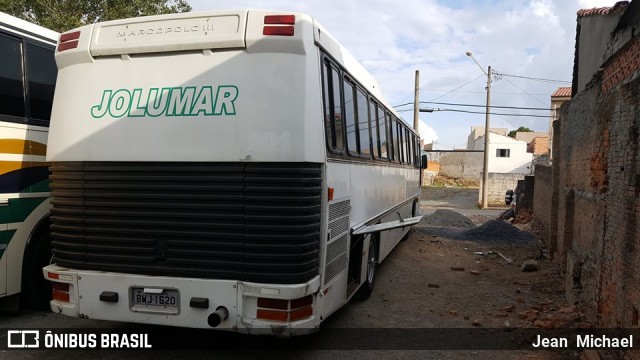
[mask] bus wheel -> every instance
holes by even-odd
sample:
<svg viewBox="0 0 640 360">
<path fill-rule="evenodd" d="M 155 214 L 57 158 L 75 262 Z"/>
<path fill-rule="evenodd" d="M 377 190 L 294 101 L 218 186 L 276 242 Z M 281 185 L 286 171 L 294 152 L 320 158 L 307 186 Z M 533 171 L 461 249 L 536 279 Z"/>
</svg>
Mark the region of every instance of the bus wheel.
<svg viewBox="0 0 640 360">
<path fill-rule="evenodd" d="M 50 237 L 48 231 L 48 225 L 37 230 L 29 244 L 23 264 L 22 289 L 22 298 L 28 306 L 39 309 L 45 310 L 50 309 L 49 302 L 52 297 L 52 292 L 50 283 L 44 278 L 42 268 L 50 264 L 52 258 Z"/>
<path fill-rule="evenodd" d="M 375 282 L 376 271 L 378 262 L 378 246 L 377 235 L 376 237 L 372 237 L 369 243 L 368 257 L 367 268 L 367 272 L 366 279 L 356 294 L 356 299 L 364 300 L 368 298 L 371 294 L 374 288 Z"/>
</svg>

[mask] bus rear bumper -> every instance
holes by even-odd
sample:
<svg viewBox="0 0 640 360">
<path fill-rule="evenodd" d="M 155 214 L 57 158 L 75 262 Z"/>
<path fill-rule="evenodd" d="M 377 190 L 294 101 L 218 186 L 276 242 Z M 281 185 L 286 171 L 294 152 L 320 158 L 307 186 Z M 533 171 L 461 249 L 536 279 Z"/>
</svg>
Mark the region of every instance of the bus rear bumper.
<svg viewBox="0 0 640 360">
<path fill-rule="evenodd" d="M 298 335 L 316 331 L 320 324 L 317 297 L 320 282 L 318 276 L 303 284 L 282 285 L 251 283 L 232 280 L 220 280 L 140 275 L 69 269 L 50 264 L 43 269 L 44 277 L 53 283 L 53 296 L 50 305 L 53 312 L 69 316 L 93 319 L 196 328 L 208 328 L 254 334 L 268 334 L 280 336 Z M 226 313 L 226 317 L 217 322 L 214 313 L 222 308 L 218 314 Z"/>
</svg>

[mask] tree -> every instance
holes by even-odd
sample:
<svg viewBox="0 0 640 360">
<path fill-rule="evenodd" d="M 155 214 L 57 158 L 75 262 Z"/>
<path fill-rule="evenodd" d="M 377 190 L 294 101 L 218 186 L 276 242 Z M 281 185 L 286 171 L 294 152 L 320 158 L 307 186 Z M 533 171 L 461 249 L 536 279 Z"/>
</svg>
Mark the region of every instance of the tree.
<svg viewBox="0 0 640 360">
<path fill-rule="evenodd" d="M 514 138 L 516 137 L 516 132 L 532 132 L 534 131 L 528 128 L 529 127 L 520 126 L 517 130 L 513 130 L 508 133 L 508 136 Z"/>
<path fill-rule="evenodd" d="M 161 14 L 178 13 L 191 11 L 191 7 L 186 0 L 0 0 L 0 11 L 7 13 L 58 32 L 63 32 L 78 27 L 100 21 Z"/>
</svg>

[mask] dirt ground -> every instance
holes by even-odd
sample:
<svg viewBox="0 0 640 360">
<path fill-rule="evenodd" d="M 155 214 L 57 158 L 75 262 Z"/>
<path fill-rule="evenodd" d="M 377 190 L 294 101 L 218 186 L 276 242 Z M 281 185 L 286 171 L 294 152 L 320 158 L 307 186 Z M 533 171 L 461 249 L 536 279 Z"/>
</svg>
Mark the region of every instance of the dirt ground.
<svg viewBox="0 0 640 360">
<path fill-rule="evenodd" d="M 375 291 L 370 300 L 349 305 L 345 311 L 338 314 L 334 320 L 340 322 L 340 326 L 377 327 L 491 328 L 496 329 L 571 327 L 586 326 L 578 309 L 565 304 L 563 287 L 556 265 L 542 257 L 542 248 L 536 240 L 526 245 L 501 242 L 462 241 L 429 234 L 428 218 L 414 228 L 408 240 L 400 244 L 394 252 L 382 265 Z M 491 352 L 491 358 L 510 359 L 571 359 L 580 357 L 581 352 L 563 351 L 559 352 L 525 351 L 508 352 Z M 538 271 L 523 272 L 520 267 L 528 260 L 537 260 Z M 474 224 L 480 225 L 494 218 L 491 216 L 470 216 Z M 457 354 L 452 358 L 477 358 L 472 354 Z M 511 262 L 506 261 L 498 253 L 510 258 Z M 350 313 L 348 320 L 343 318 Z"/>
</svg>

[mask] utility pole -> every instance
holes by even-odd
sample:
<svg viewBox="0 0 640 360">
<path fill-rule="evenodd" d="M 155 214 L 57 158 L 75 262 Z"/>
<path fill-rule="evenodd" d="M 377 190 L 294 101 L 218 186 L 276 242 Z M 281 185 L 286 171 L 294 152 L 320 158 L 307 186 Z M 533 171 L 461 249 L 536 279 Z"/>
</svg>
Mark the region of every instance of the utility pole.
<svg viewBox="0 0 640 360">
<path fill-rule="evenodd" d="M 416 131 L 419 131 L 418 126 L 419 128 L 419 70 L 415 70 L 415 79 L 414 100 L 414 113 L 413 126 Z"/>
<path fill-rule="evenodd" d="M 490 99 L 491 77 L 492 71 L 491 66 L 488 66 L 487 78 L 486 97 L 486 108 L 485 131 L 484 152 L 483 171 L 482 194 L 482 208 L 485 209 L 488 207 L 488 174 L 489 170 L 488 166 L 489 160 L 489 145 L 490 123 Z"/>
</svg>

